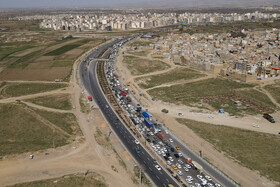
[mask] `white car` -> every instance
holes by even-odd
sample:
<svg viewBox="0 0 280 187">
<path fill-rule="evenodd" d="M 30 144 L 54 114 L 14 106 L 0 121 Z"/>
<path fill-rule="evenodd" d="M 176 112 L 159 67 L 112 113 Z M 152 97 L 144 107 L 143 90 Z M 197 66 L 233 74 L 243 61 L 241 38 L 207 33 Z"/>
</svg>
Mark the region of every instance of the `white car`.
<svg viewBox="0 0 280 187">
<path fill-rule="evenodd" d="M 176 163 L 176 165 L 179 169 L 182 168 L 180 164 L 178 163 Z"/>
<path fill-rule="evenodd" d="M 163 151 L 162 154 L 163 157 L 166 156 L 166 155 Z"/>
<path fill-rule="evenodd" d="M 205 178 L 209 181 L 212 181 L 211 177 L 206 175 L 205 174 Z"/>
<path fill-rule="evenodd" d="M 181 164 L 183 164 L 183 161 L 179 159 L 178 162 Z"/>
<path fill-rule="evenodd" d="M 167 164 L 167 165 L 171 165 L 172 164 L 168 159 Z"/>
<path fill-rule="evenodd" d="M 188 184 L 192 184 L 192 180 L 186 179 L 186 181 Z"/>
<path fill-rule="evenodd" d="M 181 176 L 183 175 L 182 171 L 178 170 L 177 169 L 177 173 Z"/>
<path fill-rule="evenodd" d="M 171 143 L 173 143 L 173 139 L 170 138 L 169 141 Z"/>
<path fill-rule="evenodd" d="M 221 185 L 217 183 L 216 182 L 215 187 L 221 187 Z"/>
<path fill-rule="evenodd" d="M 156 152 L 159 153 L 157 154 L 161 155 L 161 151 L 160 150 Z"/>
<path fill-rule="evenodd" d="M 155 165 L 155 167 L 158 169 L 156 170 L 161 170 L 161 169 L 159 165 Z"/>
<path fill-rule="evenodd" d="M 214 187 L 214 185 L 210 183 L 207 183 L 207 186 L 210 187 Z"/>
<path fill-rule="evenodd" d="M 183 169 L 187 172 L 190 170 L 186 167 L 183 167 Z"/>
<path fill-rule="evenodd" d="M 169 134 L 168 130 L 165 130 L 165 133 L 168 134 Z"/>
<path fill-rule="evenodd" d="M 137 140 L 135 140 L 135 144 L 139 144 L 139 141 Z"/>
<path fill-rule="evenodd" d="M 197 175 L 197 178 L 201 180 L 203 177 L 202 175 Z"/>
<path fill-rule="evenodd" d="M 181 152 L 178 152 L 178 154 L 181 158 L 183 156 Z"/>
<path fill-rule="evenodd" d="M 192 176 L 187 176 L 188 181 L 189 180 L 193 180 Z"/>
<path fill-rule="evenodd" d="M 171 157 L 168 157 L 171 162 L 175 160 L 170 156 Z"/>
<path fill-rule="evenodd" d="M 195 183 L 195 186 L 197 187 L 201 187 L 201 185 L 199 183 Z"/>
<path fill-rule="evenodd" d="M 189 164 L 185 164 L 185 166 L 189 169 L 191 169 L 191 166 Z"/>
</svg>

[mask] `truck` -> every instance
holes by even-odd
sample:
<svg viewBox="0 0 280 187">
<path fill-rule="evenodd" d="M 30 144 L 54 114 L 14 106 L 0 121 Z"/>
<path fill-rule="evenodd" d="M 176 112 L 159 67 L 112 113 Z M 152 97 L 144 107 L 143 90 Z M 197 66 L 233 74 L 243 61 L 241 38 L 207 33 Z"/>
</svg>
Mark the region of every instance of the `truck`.
<svg viewBox="0 0 280 187">
<path fill-rule="evenodd" d="M 156 134 L 162 141 L 166 142 L 167 141 L 166 137 L 163 133 L 159 132 Z"/>
<path fill-rule="evenodd" d="M 92 96 L 88 96 L 88 100 L 91 101 L 92 101 Z"/>
<path fill-rule="evenodd" d="M 200 174 L 201 173 L 203 172 L 203 167 L 195 161 L 192 161 L 192 163 L 194 167 L 194 169 L 198 170 Z"/>
<path fill-rule="evenodd" d="M 142 112 L 142 114 L 144 117 L 149 119 L 150 116 L 149 115 L 147 112 Z"/>
<path fill-rule="evenodd" d="M 153 125 L 151 121 L 147 118 L 146 119 L 145 117 L 144 122 L 148 128 L 153 128 Z"/>
<path fill-rule="evenodd" d="M 275 122 L 274 118 L 270 115 L 266 113 L 262 116 L 270 122 L 273 123 L 275 123 Z"/>
</svg>

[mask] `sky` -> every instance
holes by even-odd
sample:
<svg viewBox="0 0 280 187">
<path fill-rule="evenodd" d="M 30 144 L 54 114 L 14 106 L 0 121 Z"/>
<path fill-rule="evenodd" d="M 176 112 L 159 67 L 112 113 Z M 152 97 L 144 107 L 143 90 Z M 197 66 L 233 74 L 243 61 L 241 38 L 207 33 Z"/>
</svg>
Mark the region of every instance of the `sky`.
<svg viewBox="0 0 280 187">
<path fill-rule="evenodd" d="M 141 8 L 167 8 L 180 7 L 205 6 L 228 6 L 233 5 L 237 6 L 250 5 L 262 5 L 279 4 L 280 0 L 102 0 L 43 0 L 0 0 L 0 8 L 71 8 L 75 7 L 82 8 L 86 7 L 87 8 L 124 8 L 128 7 Z"/>
</svg>

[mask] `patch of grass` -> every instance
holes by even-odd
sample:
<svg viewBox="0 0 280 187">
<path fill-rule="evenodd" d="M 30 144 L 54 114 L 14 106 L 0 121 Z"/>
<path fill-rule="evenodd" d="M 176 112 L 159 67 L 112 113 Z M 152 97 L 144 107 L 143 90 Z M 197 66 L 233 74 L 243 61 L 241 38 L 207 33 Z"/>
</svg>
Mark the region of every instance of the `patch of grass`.
<svg viewBox="0 0 280 187">
<path fill-rule="evenodd" d="M 261 175 L 265 176 L 272 180 L 280 182 L 280 165 L 279 161 L 280 147 L 280 137 L 276 135 L 269 134 L 252 131 L 229 127 L 224 126 L 220 126 L 186 119 L 175 119 L 180 123 L 187 126 L 204 139 L 214 145 L 217 150 L 222 151 L 226 153 L 238 161 L 243 165 L 253 170 L 259 171 Z"/>
<path fill-rule="evenodd" d="M 235 92 L 237 93 L 235 94 L 240 97 L 244 100 L 245 100 L 250 104 L 256 105 L 255 106 L 263 109 L 265 113 L 266 112 L 271 113 L 275 111 L 276 107 L 274 103 L 271 101 L 267 95 L 257 90 L 251 89 L 247 90 L 244 90 Z"/>
<path fill-rule="evenodd" d="M 179 103 L 187 105 L 191 105 L 198 102 L 203 99 L 209 97 L 214 97 L 228 95 L 232 93 L 234 89 L 241 88 L 253 87 L 254 85 L 250 84 L 240 83 L 226 79 L 216 78 L 212 78 L 210 79 L 189 83 L 183 84 L 166 87 L 156 88 L 148 91 L 149 94 L 157 99 L 159 99 L 165 102 L 168 102 L 177 104 Z"/>
<path fill-rule="evenodd" d="M 10 186 L 13 187 L 45 187 L 49 186 L 54 187 L 70 187 L 85 186 L 102 187 L 106 187 L 108 186 L 105 181 L 104 177 L 96 173 L 90 172 L 86 174 L 86 175 L 81 173 L 79 174 L 75 174 L 67 175 L 62 177 L 36 181 L 23 183 Z"/>
<path fill-rule="evenodd" d="M 71 135 L 77 135 L 75 134 L 81 133 L 79 127 L 77 123 L 76 117 L 74 114 L 70 113 L 63 113 L 51 112 L 43 110 L 35 110 L 38 114 L 46 119 L 60 128 L 66 132 Z"/>
<path fill-rule="evenodd" d="M 26 101 L 31 102 L 35 104 L 51 108 L 59 109 L 64 110 L 71 110 L 72 108 L 72 106 L 70 100 L 70 95 L 68 94 L 62 94 L 58 95 L 52 95 L 39 97 L 26 100 Z"/>
<path fill-rule="evenodd" d="M 147 56 L 149 53 L 149 51 L 132 51 L 127 53 L 138 56 Z"/>
<path fill-rule="evenodd" d="M 67 52 L 82 45 L 87 43 L 91 41 L 91 39 L 89 38 L 85 39 L 84 39 L 71 44 L 65 45 L 59 48 L 49 52 L 44 55 L 45 56 L 57 56 Z"/>
<path fill-rule="evenodd" d="M 150 41 L 134 41 L 130 43 L 129 46 L 137 47 L 144 46 L 148 46 L 153 43 Z"/>
<path fill-rule="evenodd" d="M 138 57 L 130 56 L 124 56 L 124 63 L 126 63 L 128 68 L 131 72 L 132 75 L 140 75 L 157 71 L 164 70 L 170 68 L 170 65 L 167 64 L 159 60 L 150 60 L 142 59 Z"/>
<path fill-rule="evenodd" d="M 62 54 L 73 49 L 78 47 L 82 45 L 83 44 L 70 44 L 63 46 L 59 48 L 49 52 L 44 55 L 45 56 L 57 56 Z"/>
<path fill-rule="evenodd" d="M 280 84 L 276 84 L 274 85 L 268 85 L 264 87 L 273 97 L 276 101 L 276 102 L 280 104 L 280 93 L 279 95 L 280 91 Z"/>
<path fill-rule="evenodd" d="M 55 142 L 56 147 L 61 146 L 67 144 L 67 139 L 63 135 L 58 132 L 53 132 L 53 130 L 44 124 L 33 116 L 26 110 L 24 105 L 16 104 L 0 104 L 0 114 L 1 118 L 0 123 L 0 130 L 1 134 L 0 139 L 0 156 L 28 152 L 32 151 L 36 151 L 53 147 L 53 137 Z"/>
<path fill-rule="evenodd" d="M 49 91 L 67 87 L 69 85 L 65 84 L 49 83 L 42 84 L 44 83 L 9 83 L 8 85 L 7 83 L 7 88 L 5 90 L 5 94 L 11 97 L 15 97 L 25 95 L 34 94 Z"/>
<path fill-rule="evenodd" d="M 139 86 L 146 89 L 149 88 L 163 84 L 177 81 L 182 80 L 189 80 L 201 77 L 206 76 L 206 75 L 199 72 L 198 71 L 187 68 L 176 68 L 166 73 L 155 75 L 144 77 L 136 79 L 139 83 Z"/>
<path fill-rule="evenodd" d="M 241 106 L 236 105 L 233 100 L 229 99 L 218 99 L 213 101 L 209 101 L 206 103 L 210 104 L 213 107 L 218 111 L 218 109 L 223 108 L 229 115 L 234 116 L 244 116 L 244 114 L 248 114 L 252 115 L 257 114 L 260 112 L 252 108 L 241 105 Z"/>
</svg>

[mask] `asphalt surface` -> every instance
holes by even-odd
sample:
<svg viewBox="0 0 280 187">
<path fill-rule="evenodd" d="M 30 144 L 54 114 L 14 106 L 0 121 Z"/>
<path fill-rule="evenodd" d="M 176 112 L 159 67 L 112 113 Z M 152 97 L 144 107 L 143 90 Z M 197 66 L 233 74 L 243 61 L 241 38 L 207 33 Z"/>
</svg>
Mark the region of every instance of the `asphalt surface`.
<svg viewBox="0 0 280 187">
<path fill-rule="evenodd" d="M 97 60 L 94 60 L 88 65 L 87 61 L 91 58 L 95 58 L 98 54 L 103 49 L 108 46 L 113 44 L 113 42 L 104 45 L 94 51 L 85 58 L 86 61 L 81 61 L 79 68 L 79 72 L 80 78 L 85 88 L 88 92 L 94 99 L 98 105 L 101 111 L 112 129 L 118 137 L 134 159 L 139 163 L 141 167 L 154 183 L 156 185 L 161 187 L 166 186 L 171 183 L 175 186 L 179 186 L 163 169 L 159 171 L 154 166 L 153 158 L 151 156 L 140 144 L 138 145 L 135 144 L 135 138 L 120 120 L 108 103 L 100 87 L 97 79 L 96 72 Z M 140 153 L 136 153 L 134 149 L 139 146 Z"/>
</svg>

